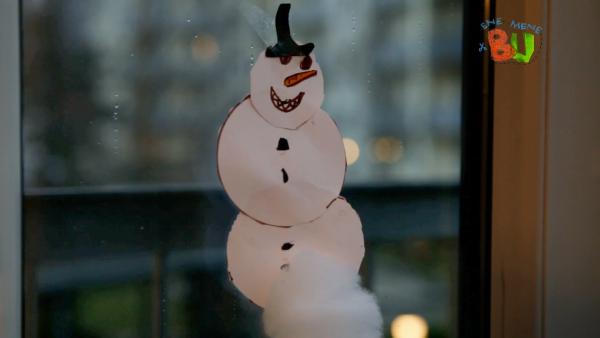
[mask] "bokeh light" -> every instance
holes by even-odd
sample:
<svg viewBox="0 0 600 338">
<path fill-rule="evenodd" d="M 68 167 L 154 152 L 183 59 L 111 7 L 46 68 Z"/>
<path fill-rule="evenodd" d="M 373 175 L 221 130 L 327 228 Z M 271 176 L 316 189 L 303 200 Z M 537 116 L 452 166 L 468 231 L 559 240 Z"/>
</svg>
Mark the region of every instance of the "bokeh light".
<svg viewBox="0 0 600 338">
<path fill-rule="evenodd" d="M 403 154 L 404 150 L 404 146 L 400 140 L 394 137 L 381 137 L 376 139 L 374 143 L 374 156 L 378 162 L 388 163 L 392 163 L 396 162 L 400 160 Z"/>
<path fill-rule="evenodd" d="M 343 142 L 345 150 L 346 156 L 347 165 L 349 166 L 353 164 L 359 159 L 360 153 L 360 148 L 358 144 L 354 139 L 348 138 L 343 138 Z"/>
<path fill-rule="evenodd" d="M 209 34 L 199 33 L 194 38 L 191 43 L 191 49 L 193 57 L 197 60 L 202 62 L 209 63 L 215 60 L 219 50 L 219 46 L 217 41 L 213 36 Z"/>
<path fill-rule="evenodd" d="M 392 322 L 391 325 L 391 333 L 393 338 L 426 338 L 428 333 L 428 325 L 425 319 L 418 315 L 410 314 L 398 315 Z"/>
</svg>

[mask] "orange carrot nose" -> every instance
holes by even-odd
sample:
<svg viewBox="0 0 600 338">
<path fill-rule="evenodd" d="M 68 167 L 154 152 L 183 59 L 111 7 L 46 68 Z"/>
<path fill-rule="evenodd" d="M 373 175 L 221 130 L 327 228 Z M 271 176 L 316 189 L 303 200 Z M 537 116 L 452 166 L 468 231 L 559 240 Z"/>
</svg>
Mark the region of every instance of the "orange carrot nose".
<svg viewBox="0 0 600 338">
<path fill-rule="evenodd" d="M 284 83 L 285 87 L 291 87 L 296 85 L 301 82 L 314 76 L 317 74 L 317 70 L 309 70 L 311 71 L 306 71 L 294 74 L 289 76 L 285 78 Z"/>
</svg>

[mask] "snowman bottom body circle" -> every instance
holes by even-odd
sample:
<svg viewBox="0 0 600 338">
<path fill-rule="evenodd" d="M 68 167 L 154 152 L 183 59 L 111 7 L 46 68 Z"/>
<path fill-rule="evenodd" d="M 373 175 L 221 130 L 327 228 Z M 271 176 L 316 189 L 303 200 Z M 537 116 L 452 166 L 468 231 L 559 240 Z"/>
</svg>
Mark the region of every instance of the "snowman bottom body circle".
<svg viewBox="0 0 600 338">
<path fill-rule="evenodd" d="M 233 284 L 248 298 L 258 306 L 264 307 L 268 300 L 268 295 L 272 286 L 279 277 L 287 268 L 295 256 L 301 252 L 310 251 L 325 255 L 340 263 L 349 266 L 358 272 L 364 255 L 364 242 L 361 223 L 358 215 L 344 198 L 337 198 L 321 217 L 311 222 L 288 228 L 277 227 L 261 224 L 242 213 L 238 214 L 228 238 L 227 249 L 228 270 Z"/>
</svg>

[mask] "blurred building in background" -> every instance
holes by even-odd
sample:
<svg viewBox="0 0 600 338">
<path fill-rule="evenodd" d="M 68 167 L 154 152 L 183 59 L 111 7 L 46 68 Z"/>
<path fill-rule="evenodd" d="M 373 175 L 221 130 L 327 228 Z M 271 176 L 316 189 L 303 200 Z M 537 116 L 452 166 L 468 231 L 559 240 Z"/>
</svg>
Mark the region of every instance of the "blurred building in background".
<svg viewBox="0 0 600 338">
<path fill-rule="evenodd" d="M 242 12 L 249 8 L 264 9 L 271 19 L 277 5 L 271 1 L 248 2 L 179 0 L 176 4 L 163 0 L 87 1 L 25 0 L 24 4 L 25 28 L 25 102 L 26 180 L 28 188 L 128 184 L 189 184 L 218 187 L 214 156 L 218 129 L 229 109 L 249 92 L 249 73 L 253 60 L 266 46 L 257 33 L 260 22 L 253 22 Z M 320 1 L 311 0 L 295 3 L 291 18 L 293 30 L 300 40 L 316 42 L 315 52 L 324 72 L 326 92 L 323 108 L 334 117 L 345 137 L 357 141 L 361 155 L 348 171 L 347 184 L 457 182 L 459 170 L 460 99 L 462 6 L 460 2 L 437 0 Z"/>
</svg>

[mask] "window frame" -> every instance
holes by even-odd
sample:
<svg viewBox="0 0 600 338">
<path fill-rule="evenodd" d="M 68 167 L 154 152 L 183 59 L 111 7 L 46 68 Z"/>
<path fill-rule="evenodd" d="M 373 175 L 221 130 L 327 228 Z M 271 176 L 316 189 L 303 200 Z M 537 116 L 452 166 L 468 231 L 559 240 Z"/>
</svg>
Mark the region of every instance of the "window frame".
<svg viewBox="0 0 600 338">
<path fill-rule="evenodd" d="M 458 300 L 458 337 L 469 338 L 479 338 L 490 337 L 491 301 L 491 287 L 492 175 L 494 117 L 493 113 L 494 77 L 494 69 L 493 62 L 486 53 L 479 53 L 476 48 L 484 39 L 484 31 L 478 29 L 481 22 L 495 16 L 496 0 L 464 0 L 463 35 L 461 152 L 461 171 L 459 205 L 459 244 L 458 275 L 459 281 Z"/>
<path fill-rule="evenodd" d="M 497 0 L 497 16 L 507 20 L 519 19 L 537 23 L 543 27 L 542 49 L 537 52 L 535 61 L 525 65 L 495 64 L 494 95 L 493 165 L 494 169 L 492 205 L 491 262 L 490 278 L 491 282 L 491 337 L 523 337 L 540 338 L 552 334 L 544 331 L 546 298 L 545 285 L 550 282 L 545 274 L 547 250 L 546 228 L 549 221 L 546 204 L 551 195 L 547 189 L 547 172 L 554 169 L 548 163 L 548 153 L 555 150 L 549 148 L 548 138 L 550 74 L 552 70 L 549 66 L 550 45 L 555 37 L 552 23 L 549 19 L 551 0 L 531 0 L 526 3 L 516 0 Z"/>
<path fill-rule="evenodd" d="M 22 330 L 22 290 L 21 286 L 22 274 L 21 259 L 22 255 L 21 242 L 21 195 L 22 190 L 21 171 L 21 104 L 20 100 L 21 82 L 20 59 L 21 55 L 20 40 L 20 0 L 2 0 L 0 4 L 0 45 L 2 49 L 0 56 L 0 101 L 1 105 L 0 118 L 0 257 L 0 337 L 20 337 Z"/>
</svg>

